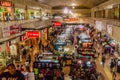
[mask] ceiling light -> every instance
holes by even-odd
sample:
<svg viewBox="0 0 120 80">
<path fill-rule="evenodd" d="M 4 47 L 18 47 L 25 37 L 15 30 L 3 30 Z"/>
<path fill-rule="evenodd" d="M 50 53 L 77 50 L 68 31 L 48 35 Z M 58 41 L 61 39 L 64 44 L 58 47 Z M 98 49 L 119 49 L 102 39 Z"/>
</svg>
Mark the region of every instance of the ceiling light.
<svg viewBox="0 0 120 80">
<path fill-rule="evenodd" d="M 72 6 L 75 6 L 75 3 L 72 3 Z"/>
<path fill-rule="evenodd" d="M 66 14 L 69 12 L 68 8 L 65 8 L 64 11 L 65 15 Z"/>
</svg>

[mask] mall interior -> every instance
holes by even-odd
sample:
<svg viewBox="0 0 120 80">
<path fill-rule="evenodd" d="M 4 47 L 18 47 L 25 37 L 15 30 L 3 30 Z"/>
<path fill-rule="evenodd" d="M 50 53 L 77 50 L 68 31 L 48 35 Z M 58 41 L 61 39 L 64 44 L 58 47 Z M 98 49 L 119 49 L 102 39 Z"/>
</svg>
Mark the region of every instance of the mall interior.
<svg viewBox="0 0 120 80">
<path fill-rule="evenodd" d="M 120 0 L 0 0 L 0 80 L 120 80 L 120 32 Z"/>
</svg>

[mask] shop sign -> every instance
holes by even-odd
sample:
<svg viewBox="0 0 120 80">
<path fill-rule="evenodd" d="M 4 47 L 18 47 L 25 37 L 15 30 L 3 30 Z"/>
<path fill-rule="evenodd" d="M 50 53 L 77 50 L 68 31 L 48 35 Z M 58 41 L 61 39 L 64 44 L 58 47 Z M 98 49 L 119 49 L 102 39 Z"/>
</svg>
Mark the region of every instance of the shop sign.
<svg viewBox="0 0 120 80">
<path fill-rule="evenodd" d="M 13 6 L 12 5 L 12 2 L 10 1 L 0 1 L 0 6 L 9 7 Z"/>
<path fill-rule="evenodd" d="M 2 29 L 3 37 L 7 37 L 10 36 L 10 27 L 2 27 Z"/>
<path fill-rule="evenodd" d="M 25 35 L 24 35 L 22 36 L 21 37 L 21 41 L 24 41 L 28 39 L 29 38 Z"/>
<path fill-rule="evenodd" d="M 26 37 L 29 38 L 39 38 L 40 36 L 40 32 L 38 31 L 30 31 L 26 32 Z"/>
<path fill-rule="evenodd" d="M 54 22 L 53 26 L 54 24 L 54 27 L 60 27 L 62 25 L 61 22 Z"/>
<path fill-rule="evenodd" d="M 63 21 L 71 22 L 74 21 L 78 21 L 78 18 L 65 18 L 67 19 L 63 19 Z"/>
<path fill-rule="evenodd" d="M 11 26 L 10 27 L 10 35 L 12 35 L 20 32 L 21 30 L 21 25 L 13 25 Z"/>
</svg>

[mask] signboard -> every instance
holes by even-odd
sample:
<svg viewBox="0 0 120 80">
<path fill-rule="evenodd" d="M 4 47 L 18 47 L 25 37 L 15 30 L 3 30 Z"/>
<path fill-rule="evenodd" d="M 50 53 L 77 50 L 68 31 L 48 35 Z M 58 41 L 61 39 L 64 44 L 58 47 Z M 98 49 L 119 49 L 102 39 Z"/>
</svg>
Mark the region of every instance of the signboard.
<svg viewBox="0 0 120 80">
<path fill-rule="evenodd" d="M 26 37 L 29 38 L 39 38 L 40 36 L 40 32 L 38 31 L 30 31 L 26 32 Z"/>
<path fill-rule="evenodd" d="M 62 25 L 61 22 L 54 22 L 53 26 L 54 24 L 54 27 L 60 27 Z"/>
<path fill-rule="evenodd" d="M 3 38 L 6 37 L 10 36 L 10 27 L 2 27 L 2 30 Z"/>
<path fill-rule="evenodd" d="M 70 22 L 74 21 L 78 21 L 80 19 L 76 18 L 66 18 L 62 20 L 65 21 Z"/>
<path fill-rule="evenodd" d="M 10 1 L 0 1 L 0 6 L 9 7 L 13 6 L 12 5 L 12 2 Z"/>
<path fill-rule="evenodd" d="M 10 27 L 10 35 L 12 35 L 20 32 L 21 30 L 21 25 L 13 25 L 11 26 Z"/>
<path fill-rule="evenodd" d="M 21 37 L 21 41 L 24 41 L 28 39 L 29 38 L 25 35 L 24 35 L 22 36 Z"/>
</svg>

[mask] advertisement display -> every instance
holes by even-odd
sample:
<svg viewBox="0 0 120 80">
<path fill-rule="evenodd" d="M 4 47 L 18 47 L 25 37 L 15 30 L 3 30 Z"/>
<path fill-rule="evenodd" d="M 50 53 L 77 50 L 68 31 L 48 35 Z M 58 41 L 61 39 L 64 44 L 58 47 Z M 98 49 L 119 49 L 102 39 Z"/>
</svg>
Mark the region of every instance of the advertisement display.
<svg viewBox="0 0 120 80">
<path fill-rule="evenodd" d="M 2 30 L 3 38 L 6 37 L 10 36 L 10 27 L 9 27 L 5 26 L 7 27 L 2 27 Z"/>
<path fill-rule="evenodd" d="M 107 25 L 107 33 L 112 36 L 113 32 L 112 27 L 114 25 Z"/>
<path fill-rule="evenodd" d="M 61 22 L 54 22 L 53 25 L 55 27 L 61 27 L 62 23 L 61 25 Z"/>
<path fill-rule="evenodd" d="M 2 27 L 2 30 L 3 38 L 8 37 L 11 35 L 19 33 L 21 30 L 21 25 L 10 25 L 12 26 L 7 27 L 9 26 Z"/>
<path fill-rule="evenodd" d="M 20 32 L 21 30 L 21 25 L 13 25 L 11 26 L 10 27 L 10 35 L 16 34 Z"/>
<path fill-rule="evenodd" d="M 103 25 L 102 26 L 102 21 L 96 21 L 96 28 L 98 31 L 102 31 Z"/>
<path fill-rule="evenodd" d="M 40 32 L 38 31 L 27 31 L 26 34 L 27 37 L 30 38 L 40 38 Z"/>
<path fill-rule="evenodd" d="M 7 7 L 12 7 L 12 2 L 10 1 L 0 1 L 0 6 Z"/>
<path fill-rule="evenodd" d="M 14 56 L 17 55 L 17 49 L 16 45 L 11 45 L 10 48 L 10 54 Z"/>
</svg>

